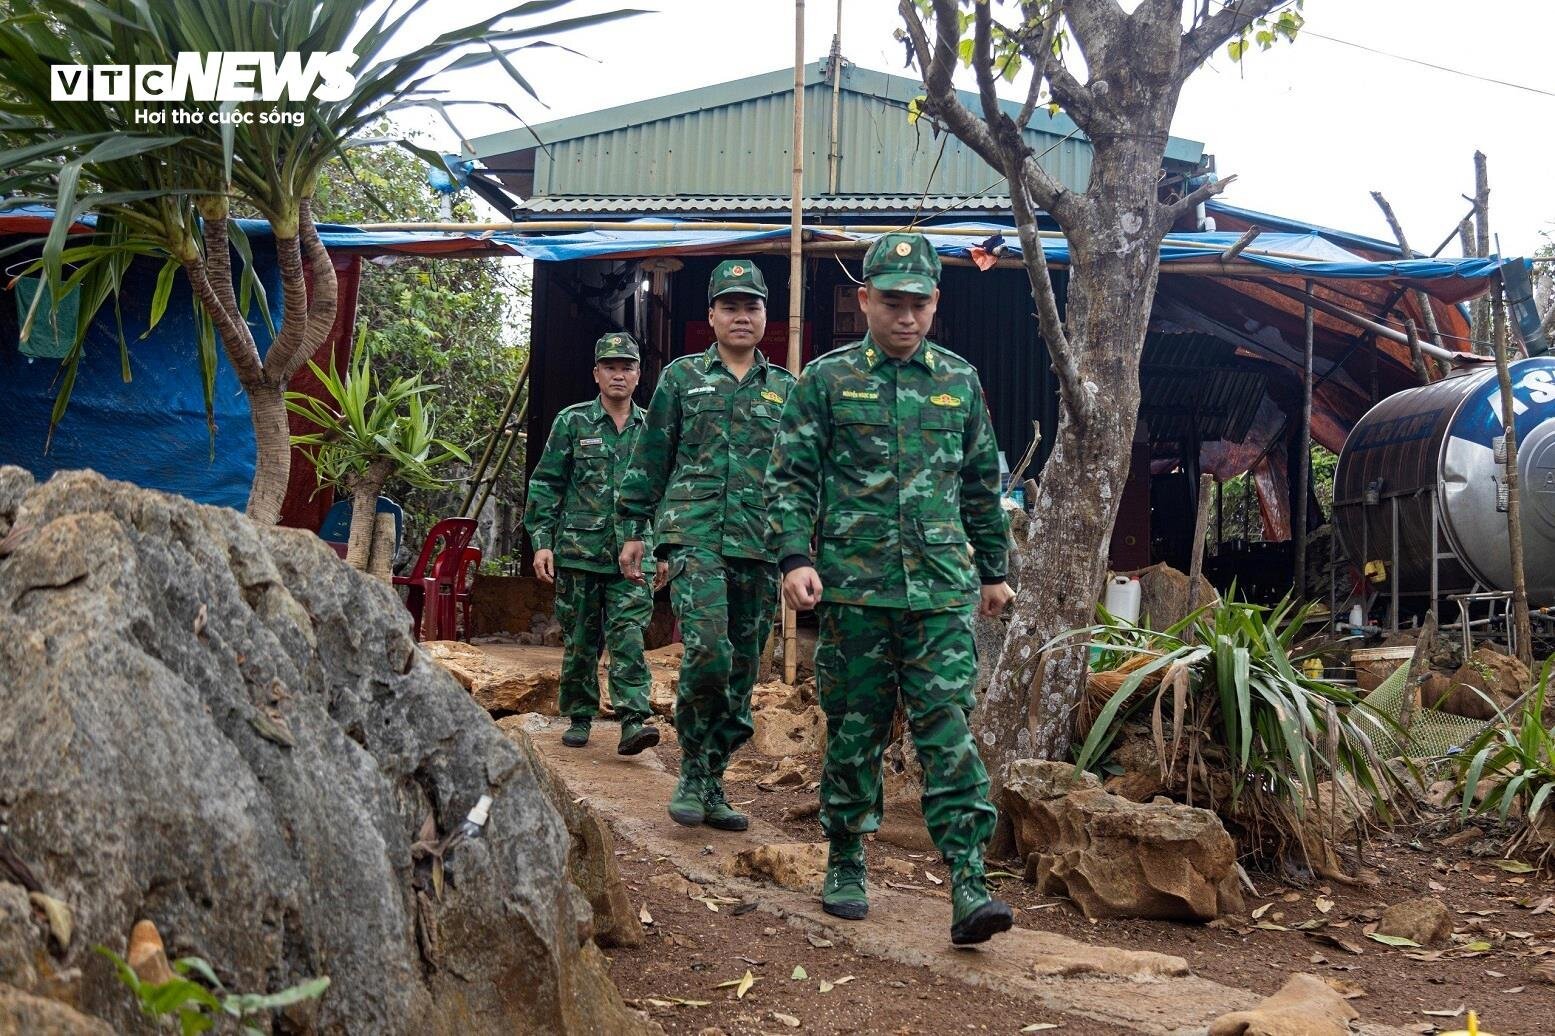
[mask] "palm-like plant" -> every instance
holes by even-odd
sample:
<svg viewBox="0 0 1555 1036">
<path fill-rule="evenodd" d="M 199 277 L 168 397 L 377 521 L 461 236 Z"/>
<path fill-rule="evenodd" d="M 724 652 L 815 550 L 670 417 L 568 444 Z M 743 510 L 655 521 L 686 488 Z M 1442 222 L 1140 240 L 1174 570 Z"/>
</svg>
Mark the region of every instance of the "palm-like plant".
<svg viewBox="0 0 1555 1036">
<path fill-rule="evenodd" d="M 1097 661 L 1109 665 L 1128 653 L 1145 660 L 1126 664 L 1127 675 L 1101 706 L 1075 758 L 1080 769 L 1092 767 L 1102 759 L 1131 717 L 1149 718 L 1163 777 L 1191 801 L 1215 809 L 1242 828 L 1244 846 L 1269 857 L 1296 843 L 1311 855 L 1323 847 L 1304 845 L 1302 817 L 1308 809 L 1330 807 L 1334 800 L 1318 791 L 1322 780 L 1334 778 L 1335 795 L 1363 794 L 1385 815 L 1398 780 L 1373 747 L 1373 735 L 1396 728 L 1395 721 L 1368 708 L 1353 690 L 1306 675 L 1300 663 L 1321 653 L 1322 647 L 1300 648 L 1296 645 L 1313 605 L 1298 607 L 1286 599 L 1271 609 L 1236 600 L 1233 592 L 1224 602 L 1199 610 L 1162 632 L 1111 621 L 1064 635 L 1087 637 L 1102 648 Z"/>
<path fill-rule="evenodd" d="M 1550 674 L 1555 658 L 1545 661 L 1538 683 L 1514 716 L 1502 715 L 1467 746 L 1458 757 L 1461 777 L 1462 813 L 1495 811 L 1504 821 L 1515 805 L 1519 810 L 1523 821 L 1505 848 L 1508 853 L 1518 852 L 1533 843 L 1543 841 L 1538 860 L 1543 864 L 1555 856 L 1555 728 L 1546 725 L 1545 710 Z M 1482 781 L 1489 780 L 1489 789 L 1474 803 Z"/>
<path fill-rule="evenodd" d="M 438 386 L 422 383 L 419 376 L 399 378 L 379 391 L 360 337 L 356 355 L 343 377 L 332 368 L 326 372 L 310 359 L 308 365 L 325 389 L 329 401 L 289 391 L 285 406 L 318 428 L 317 432 L 292 437 L 291 441 L 306 451 L 316 466 L 320 483 L 331 484 L 350 496 L 353 508 L 346 562 L 361 571 L 369 566 L 377 500 L 387 479 L 396 476 L 419 488 L 436 488 L 440 483 L 431 470 L 450 459 L 470 460 L 462 448 L 437 438 L 434 412 L 422 398 Z"/>
<path fill-rule="evenodd" d="M 159 319 L 178 269 L 188 276 L 204 328 L 200 353 L 209 413 L 218 338 L 249 400 L 258 454 L 247 513 L 258 522 L 277 521 L 290 470 L 285 384 L 332 332 L 338 303 L 334 268 L 313 224 L 311 204 L 320 171 L 329 157 L 345 154 L 360 133 L 387 114 L 411 106 L 432 106 L 447 116 L 447 105 L 428 84 L 443 73 L 495 62 L 531 97 L 535 93 L 513 64 L 514 52 L 548 44 L 539 37 L 641 13 L 629 10 L 536 22 L 571 0 L 528 0 L 496 16 L 444 32 L 425 45 L 390 53 L 407 22 L 425 9 L 429 0 L 272 0 L 235 7 L 229 0 L 32 0 L 26 13 L 0 18 L 0 141 L 0 193 L 54 204 L 56 217 L 39 261 L 57 300 L 79 281 L 82 290 L 75 347 L 67 358 L 55 423 L 68 400 L 86 329 L 117 287 L 127 263 L 137 255 L 164 260 L 151 320 Z M 284 96 L 279 102 L 64 101 L 51 97 L 50 65 L 170 65 L 182 51 L 310 54 L 355 52 L 353 89 L 340 101 Z M 284 300 L 281 322 L 263 354 L 245 317 L 258 284 L 247 267 L 247 244 L 228 217 L 233 203 L 247 203 L 273 227 Z M 198 112 L 201 122 L 149 130 L 136 110 Z M 299 117 L 292 121 L 231 122 L 228 114 L 262 109 Z M 97 214 L 97 233 L 77 245 L 69 230 L 88 211 Z M 235 287 L 231 249 L 246 261 Z M 436 155 L 401 141 L 425 159 L 441 163 Z"/>
</svg>

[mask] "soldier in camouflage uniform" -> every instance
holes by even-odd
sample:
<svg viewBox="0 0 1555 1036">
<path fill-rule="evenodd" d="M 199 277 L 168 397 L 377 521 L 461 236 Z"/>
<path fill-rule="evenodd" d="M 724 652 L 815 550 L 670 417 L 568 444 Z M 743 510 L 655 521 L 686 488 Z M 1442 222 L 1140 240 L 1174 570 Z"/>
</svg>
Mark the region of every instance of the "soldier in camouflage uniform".
<svg viewBox="0 0 1555 1036">
<path fill-rule="evenodd" d="M 860 301 L 870 329 L 865 340 L 821 357 L 805 367 L 786 407 L 769 471 L 769 545 L 780 560 L 788 604 L 817 611 L 816 686 L 829 729 L 821 782 L 822 823 L 831 841 L 822 907 L 835 916 L 857 920 L 868 912 L 862 835 L 879 828 L 882 758 L 900 695 L 923 771 L 925 821 L 952 875 L 952 942 L 974 944 L 1011 927 L 1012 911 L 985 891 L 982 851 L 996 824 L 987 777 L 968 728 L 977 673 L 972 610 L 996 616 L 1013 597 L 1006 577 L 1007 523 L 999 502 L 997 449 L 976 371 L 966 361 L 925 339 L 938 301 L 939 258 L 921 234 L 887 234 L 866 253 Z"/>
<path fill-rule="evenodd" d="M 679 358 L 664 369 L 648 409 L 646 425 L 618 499 L 626 542 L 620 557 L 622 574 L 640 580 L 645 535 L 654 516 L 659 555 L 668 561 L 668 583 L 684 646 L 676 703 L 675 725 L 681 748 L 680 778 L 668 808 L 673 820 L 689 827 L 704 823 L 723 830 L 745 830 L 749 820 L 726 803 L 721 777 L 731 756 L 753 733 L 749 701 L 777 602 L 778 573 L 765 542 L 764 472 L 793 376 L 766 360 L 756 347 L 765 330 L 767 288 L 760 270 L 749 260 L 730 260 L 716 266 L 709 283 L 709 320 L 717 341 L 703 353 Z"/>
<path fill-rule="evenodd" d="M 633 755 L 659 742 L 648 699 L 651 680 L 644 656 L 644 631 L 652 616 L 652 595 L 646 586 L 624 579 L 616 564 L 621 540 L 616 531 L 616 491 L 644 425 L 644 412 L 631 399 L 640 378 L 638 345 L 628 333 L 615 331 L 596 342 L 594 376 L 601 392 L 595 399 L 564 408 L 558 415 L 528 486 L 525 521 L 532 542 L 536 574 L 545 582 L 554 582 L 556 617 L 563 630 L 564 655 L 559 692 L 559 712 L 572 720 L 562 739 L 570 748 L 586 745 L 599 704 L 598 663 L 601 631 L 610 654 L 609 689 L 612 705 L 620 721 L 619 754 Z"/>
</svg>

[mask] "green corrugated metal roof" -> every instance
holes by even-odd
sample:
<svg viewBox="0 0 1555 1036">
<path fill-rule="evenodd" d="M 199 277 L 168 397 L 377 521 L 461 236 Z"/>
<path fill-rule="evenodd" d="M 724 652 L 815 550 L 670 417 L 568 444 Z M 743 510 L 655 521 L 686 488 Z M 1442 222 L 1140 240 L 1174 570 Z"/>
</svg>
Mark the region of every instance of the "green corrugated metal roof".
<svg viewBox="0 0 1555 1036">
<path fill-rule="evenodd" d="M 472 144 L 474 154 L 499 172 L 513 164 L 501 158 L 528 151 L 534 161 L 533 188 L 525 193 L 536 199 L 728 196 L 787 196 L 791 174 L 792 71 L 782 70 L 477 139 Z M 923 89 L 916 81 L 843 64 L 839 125 L 839 195 L 898 195 L 924 192 L 964 197 L 996 188 L 997 174 L 954 136 L 936 138 L 925 120 L 909 125 L 904 108 Z M 1089 176 L 1090 144 L 1067 117 L 1038 110 L 1025 133 L 1049 173 L 1071 187 L 1082 187 Z M 826 195 L 831 96 L 823 62 L 806 65 L 805 194 Z M 1197 167 L 1205 151 L 1200 143 L 1172 137 L 1167 148 L 1167 160 L 1180 168 Z M 1005 100 L 1006 109 L 1013 117 L 1020 105 Z M 963 93 L 963 100 L 976 108 L 977 98 Z"/>
</svg>

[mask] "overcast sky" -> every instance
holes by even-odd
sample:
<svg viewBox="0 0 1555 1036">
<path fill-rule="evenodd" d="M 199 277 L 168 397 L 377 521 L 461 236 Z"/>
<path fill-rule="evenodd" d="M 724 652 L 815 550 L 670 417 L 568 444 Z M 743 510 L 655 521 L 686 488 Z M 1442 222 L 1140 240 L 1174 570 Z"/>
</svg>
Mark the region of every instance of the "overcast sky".
<svg viewBox="0 0 1555 1036">
<path fill-rule="evenodd" d="M 1392 201 L 1414 248 L 1433 250 L 1468 210 L 1476 148 L 1489 156 L 1492 221 L 1506 254 L 1530 254 L 1555 227 L 1550 131 L 1555 114 L 1555 5 L 1551 0 L 1482 0 L 1470 5 L 1442 0 L 1306 0 L 1307 31 L 1295 43 L 1252 55 L 1238 67 L 1222 53 L 1188 81 L 1172 133 L 1205 142 L 1221 175 L 1240 175 L 1224 198 L 1231 203 L 1385 238 L 1392 238 L 1369 193 L 1381 189 Z M 522 70 L 549 107 L 541 109 L 496 68 L 445 80 L 456 96 L 498 98 L 513 104 L 531 124 L 792 66 L 794 4 L 787 0 L 580 0 L 566 13 L 583 13 L 629 6 L 657 8 L 654 13 L 558 38 L 596 61 L 545 49 L 520 54 Z M 904 75 L 902 45 L 894 40 L 896 0 L 844 0 L 842 46 L 845 58 L 867 68 Z M 835 24 L 837 0 L 807 0 L 806 60 L 826 56 Z M 459 115 L 461 128 L 471 136 L 512 127 L 511 117 L 467 107 Z M 460 5 L 460 21 L 512 5 L 494 0 Z M 1443 71 L 1333 41 L 1338 40 L 1457 70 Z M 434 132 L 440 147 L 458 150 L 451 132 Z M 1469 75 L 1509 81 L 1541 92 L 1480 81 Z M 1460 254 L 1455 241 L 1444 254 Z"/>
</svg>

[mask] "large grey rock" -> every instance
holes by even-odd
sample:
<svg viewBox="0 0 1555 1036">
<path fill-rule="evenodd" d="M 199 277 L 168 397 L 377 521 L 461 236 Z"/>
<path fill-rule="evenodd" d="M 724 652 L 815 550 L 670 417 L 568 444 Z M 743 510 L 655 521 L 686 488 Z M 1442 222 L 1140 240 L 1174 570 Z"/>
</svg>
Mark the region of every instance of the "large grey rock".
<svg viewBox="0 0 1555 1036">
<path fill-rule="evenodd" d="M 350 570 L 311 533 L 257 527 L 239 514 L 71 471 L 29 490 L 14 470 L 0 469 L 0 524 L 13 534 L 0 555 L 0 806 L 12 848 L 73 912 L 76 934 L 58 966 L 82 969 L 78 1007 L 124 1032 L 151 1032 L 94 944 L 122 951 L 133 923 L 147 917 L 162 931 L 170 955 L 205 957 L 233 990 L 269 992 L 322 973 L 333 981 L 308 1026 L 335 1033 L 636 1032 L 643 1024 L 623 1006 L 588 935 L 590 907 L 567 875 L 568 833 L 534 770 L 457 683 L 409 641 L 402 604 L 383 583 Z M 441 900 L 411 847 L 430 812 L 441 836 L 455 827 L 482 793 L 495 797 L 484 837 L 455 849 Z"/>
<path fill-rule="evenodd" d="M 1128 917 L 1206 921 L 1244 908 L 1236 873 L 1236 848 L 1215 813 L 1163 800 L 1139 804 L 1102 790 L 1093 774 L 1083 773 L 1075 780 L 1073 765 L 1042 760 L 1021 760 L 1012 764 L 1005 786 L 1005 803 L 1013 822 L 1018 850 L 1027 862 L 1027 878 L 1037 882 L 1040 892 L 1069 895 L 1089 918 Z"/>
</svg>

